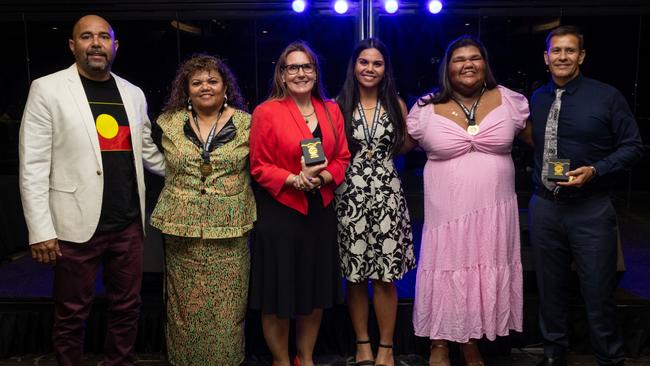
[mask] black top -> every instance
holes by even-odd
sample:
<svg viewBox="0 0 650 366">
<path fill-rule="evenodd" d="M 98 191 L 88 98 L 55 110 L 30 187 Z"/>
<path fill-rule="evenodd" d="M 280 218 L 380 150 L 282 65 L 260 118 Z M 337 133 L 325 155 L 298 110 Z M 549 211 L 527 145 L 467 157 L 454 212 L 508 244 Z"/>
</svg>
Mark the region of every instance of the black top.
<svg viewBox="0 0 650 366">
<path fill-rule="evenodd" d="M 571 160 L 571 170 L 584 166 L 595 166 L 598 176 L 581 188 L 561 188 L 567 194 L 582 194 L 605 193 L 612 187 L 616 173 L 629 168 L 643 156 L 643 148 L 637 124 L 634 117 L 621 93 L 610 85 L 579 75 L 562 88 L 566 90 L 561 99 L 561 107 L 558 122 L 558 158 Z M 533 138 L 535 146 L 533 181 L 537 187 L 543 187 L 541 180 L 541 172 L 546 122 L 550 107 L 555 98 L 555 90 L 559 87 L 552 81 L 535 91 L 531 99 L 531 118 L 533 125 Z"/>
<path fill-rule="evenodd" d="M 114 78 L 104 81 L 94 81 L 80 76 L 95 122 L 102 158 L 104 185 L 101 213 L 97 230 L 99 232 L 119 231 L 128 226 L 140 213 L 139 201 L 131 137 L 128 118 Z"/>
<path fill-rule="evenodd" d="M 211 153 L 215 149 L 231 141 L 235 138 L 236 134 L 236 128 L 233 122 L 233 116 L 226 122 L 222 128 L 213 138 L 208 149 Z M 192 123 L 189 119 L 184 126 L 184 133 L 187 138 L 198 147 L 203 150 L 203 145 L 196 133 L 190 124 Z M 164 150 L 160 149 L 162 151 Z"/>
</svg>

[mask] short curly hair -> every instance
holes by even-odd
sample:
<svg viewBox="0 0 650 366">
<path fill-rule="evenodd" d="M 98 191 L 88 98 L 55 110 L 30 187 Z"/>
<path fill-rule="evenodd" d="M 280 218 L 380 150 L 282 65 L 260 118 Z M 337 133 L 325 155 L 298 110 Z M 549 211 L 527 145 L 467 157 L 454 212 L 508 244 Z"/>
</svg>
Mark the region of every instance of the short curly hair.
<svg viewBox="0 0 650 366">
<path fill-rule="evenodd" d="M 226 89 L 226 95 L 228 100 L 228 104 L 240 110 L 246 110 L 246 106 L 235 77 L 230 69 L 223 60 L 217 57 L 205 54 L 195 54 L 181 64 L 172 83 L 169 97 L 163 109 L 163 112 L 174 112 L 186 108 L 189 95 L 189 78 L 197 72 L 206 71 L 216 71 L 220 74 Z"/>
</svg>

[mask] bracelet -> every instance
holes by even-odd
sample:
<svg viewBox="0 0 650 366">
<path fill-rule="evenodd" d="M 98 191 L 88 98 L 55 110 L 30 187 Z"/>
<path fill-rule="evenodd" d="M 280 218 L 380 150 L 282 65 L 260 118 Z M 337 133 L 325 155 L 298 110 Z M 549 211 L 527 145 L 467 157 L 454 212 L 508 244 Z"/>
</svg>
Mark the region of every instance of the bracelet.
<svg viewBox="0 0 650 366">
<path fill-rule="evenodd" d="M 309 190 L 312 194 L 314 193 L 322 187 L 324 183 L 324 177 L 323 179 L 322 175 L 319 174 L 315 176 L 315 177 L 319 179 L 319 184 L 315 186 Z"/>
<path fill-rule="evenodd" d="M 315 189 L 319 189 L 325 184 L 325 180 L 323 176 L 320 173 L 315 176 L 318 177 L 320 181 L 319 185 L 314 188 Z"/>
</svg>

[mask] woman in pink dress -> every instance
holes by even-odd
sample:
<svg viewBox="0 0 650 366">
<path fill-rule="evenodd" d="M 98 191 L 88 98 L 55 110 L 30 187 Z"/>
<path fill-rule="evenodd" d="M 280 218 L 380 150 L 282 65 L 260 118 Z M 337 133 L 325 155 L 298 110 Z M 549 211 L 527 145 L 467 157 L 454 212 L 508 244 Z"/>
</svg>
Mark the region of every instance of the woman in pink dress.
<svg viewBox="0 0 650 366">
<path fill-rule="evenodd" d="M 424 176 L 425 216 L 417 275 L 413 322 L 416 335 L 432 339 L 429 366 L 449 366 L 448 341 L 459 342 L 467 365 L 479 366 L 484 364 L 475 341 L 484 336 L 490 340 L 509 334 L 509 330 L 521 331 L 523 298 L 517 199 L 515 194 L 514 169 L 511 153 L 513 139 L 524 130 L 529 111 L 525 97 L 497 84 L 488 64 L 485 47 L 477 40 L 469 36 L 462 36 L 449 44 L 440 68 L 440 88 L 421 98 L 411 110 L 407 120 L 408 131 L 427 155 Z"/>
</svg>

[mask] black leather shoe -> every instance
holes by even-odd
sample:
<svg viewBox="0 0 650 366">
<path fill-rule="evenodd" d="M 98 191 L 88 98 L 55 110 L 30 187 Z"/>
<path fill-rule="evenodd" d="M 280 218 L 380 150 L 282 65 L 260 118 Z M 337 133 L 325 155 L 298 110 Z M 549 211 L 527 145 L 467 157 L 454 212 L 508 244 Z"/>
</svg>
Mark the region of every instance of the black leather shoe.
<svg viewBox="0 0 650 366">
<path fill-rule="evenodd" d="M 617 363 L 607 364 L 600 364 L 599 362 L 599 366 L 624 366 L 625 362 L 625 360 L 623 360 Z"/>
<path fill-rule="evenodd" d="M 555 358 L 544 357 L 538 364 L 537 362 L 537 366 L 567 366 L 566 358 L 565 357 L 561 357 Z"/>
</svg>

